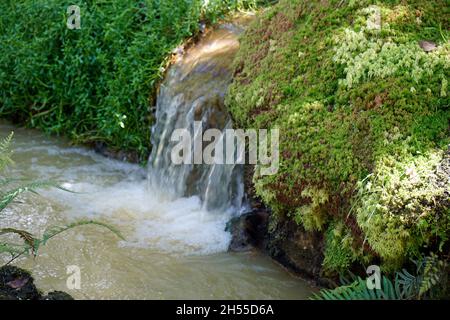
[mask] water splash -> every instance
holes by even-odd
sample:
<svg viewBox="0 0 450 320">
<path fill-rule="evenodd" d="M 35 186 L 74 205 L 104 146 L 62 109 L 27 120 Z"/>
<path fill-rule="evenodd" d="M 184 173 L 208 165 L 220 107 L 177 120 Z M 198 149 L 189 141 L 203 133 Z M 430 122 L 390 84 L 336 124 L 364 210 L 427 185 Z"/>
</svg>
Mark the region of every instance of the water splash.
<svg viewBox="0 0 450 320">
<path fill-rule="evenodd" d="M 138 166 L 123 163 L 105 158 L 93 152 L 56 143 L 32 131 L 16 130 L 14 161 L 19 165 L 12 168 L 11 176 L 24 175 L 31 179 L 40 180 L 50 179 L 63 183 L 65 187 L 80 193 L 76 195 L 55 190 L 46 191 L 47 198 L 40 204 L 39 199 L 29 198 L 24 203 L 31 203 L 22 214 L 28 221 L 15 221 L 16 212 L 24 208 L 20 206 L 8 208 L 7 213 L 12 225 L 19 228 L 24 223 L 41 221 L 32 232 L 41 233 L 45 225 L 51 225 L 51 217 L 66 220 L 89 218 L 104 220 L 120 229 L 127 239 L 121 246 L 152 249 L 159 252 L 187 255 L 202 255 L 226 251 L 232 235 L 225 231 L 226 223 L 240 210 L 244 193 L 242 179 L 242 168 L 234 165 L 209 165 L 173 166 L 170 157 L 171 148 L 170 137 L 175 128 L 193 128 L 194 121 L 202 121 L 204 130 L 211 128 L 231 128 L 232 123 L 224 104 L 224 96 L 232 77 L 231 64 L 238 47 L 239 29 L 229 24 L 211 32 L 192 48 L 171 67 L 160 90 L 152 139 L 153 149 L 147 173 Z M 0 126 L 6 134 L 13 129 Z M 53 222 L 62 226 L 65 221 Z"/>
</svg>

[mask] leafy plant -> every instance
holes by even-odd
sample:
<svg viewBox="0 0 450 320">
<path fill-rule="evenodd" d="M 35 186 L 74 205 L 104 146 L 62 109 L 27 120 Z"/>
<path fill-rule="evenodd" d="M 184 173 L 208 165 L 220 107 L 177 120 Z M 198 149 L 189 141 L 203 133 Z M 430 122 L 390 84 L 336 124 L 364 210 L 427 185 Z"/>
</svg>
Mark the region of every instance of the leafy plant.
<svg viewBox="0 0 450 320">
<path fill-rule="evenodd" d="M 10 144 L 12 140 L 13 134 L 12 132 L 10 135 L 0 142 L 0 171 L 1 171 L 8 165 L 12 163 L 11 156 Z M 0 185 L 8 184 L 7 183 L 11 180 L 8 179 L 4 180 L 0 180 Z"/>
<path fill-rule="evenodd" d="M 46 230 L 41 238 L 36 237 L 29 232 L 24 230 L 7 227 L 0 228 L 0 255 L 6 253 L 12 256 L 8 264 L 23 254 L 30 254 L 36 256 L 40 247 L 46 244 L 47 241 L 64 232 L 77 227 L 87 225 L 96 225 L 107 229 L 123 240 L 124 239 L 120 232 L 113 227 L 101 222 L 90 220 L 81 220 L 83 221 L 74 222 L 66 226 L 57 226 L 51 227 Z M 7 191 L 0 191 L 0 215 L 5 208 L 15 199 L 20 195 L 26 192 L 38 193 L 35 191 L 40 188 L 54 187 L 64 191 L 73 192 L 60 186 L 54 182 L 48 181 L 42 182 L 32 182 L 22 186 L 17 187 Z M 12 133 L 0 143 L 0 171 L 4 170 L 6 166 L 12 162 L 11 157 L 10 145 L 13 135 Z M 2 240 L 1 236 L 10 235 L 18 235 L 22 239 L 22 243 L 12 243 Z M 0 183 L 0 187 L 4 187 L 15 180 L 9 179 L 3 179 Z"/>
<path fill-rule="evenodd" d="M 251 0 L 163 0 L 121 0 L 101 1 L 83 0 L 77 1 L 81 11 L 81 30 L 69 30 L 66 26 L 66 8 L 73 3 L 66 0 L 1 0 L 0 6 L 0 115 L 22 124 L 42 129 L 48 133 L 66 135 L 77 143 L 103 143 L 114 149 L 136 153 L 142 161 L 146 160 L 150 148 L 151 108 L 155 102 L 156 89 L 163 77 L 173 49 L 186 39 L 199 33 L 199 21 L 215 21 L 231 10 L 250 8 L 265 1 Z"/>
<path fill-rule="evenodd" d="M 431 256 L 422 258 L 417 261 L 413 261 L 416 267 L 416 272 L 414 276 L 405 269 L 395 273 L 395 278 L 392 280 L 385 276 L 381 276 L 381 289 L 369 289 L 365 279 L 351 275 L 352 281 L 341 277 L 342 285 L 332 290 L 326 289 L 321 290 L 318 294 L 314 294 L 312 300 L 404 300 L 428 298 L 437 298 L 445 292 L 445 286 L 447 278 L 446 269 L 446 263 L 438 259 L 435 254 L 431 254 Z M 443 289 L 440 283 L 443 283 Z"/>
<path fill-rule="evenodd" d="M 384 276 L 381 278 L 381 289 L 377 289 L 371 290 L 367 288 L 366 280 L 358 277 L 356 281 L 348 285 L 344 285 L 332 290 L 323 290 L 318 294 L 313 295 L 313 300 L 398 300 L 405 296 L 398 284 L 394 284 L 391 280 Z"/>
<path fill-rule="evenodd" d="M 419 298 L 424 296 L 437 297 L 441 295 L 445 292 L 448 279 L 448 274 L 447 265 L 445 261 L 439 259 L 436 254 L 432 253 L 430 256 L 425 258 L 418 262 L 415 262 L 418 270 L 421 272 L 421 277 L 419 283 Z"/>
</svg>

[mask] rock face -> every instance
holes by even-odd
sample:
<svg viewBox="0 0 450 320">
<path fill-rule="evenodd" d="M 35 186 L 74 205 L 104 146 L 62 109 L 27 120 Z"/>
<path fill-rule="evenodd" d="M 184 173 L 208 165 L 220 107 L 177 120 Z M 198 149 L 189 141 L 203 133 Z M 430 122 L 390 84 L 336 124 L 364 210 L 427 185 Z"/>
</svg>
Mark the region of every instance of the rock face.
<svg viewBox="0 0 450 320">
<path fill-rule="evenodd" d="M 140 159 L 138 153 L 136 152 L 127 152 L 122 150 L 118 151 L 116 151 L 108 147 L 106 143 L 99 142 L 95 142 L 92 146 L 95 151 L 100 154 L 106 157 L 114 159 L 121 161 L 124 161 L 134 163 L 139 163 L 139 162 L 144 159 Z"/>
<path fill-rule="evenodd" d="M 286 267 L 307 278 L 314 279 L 320 285 L 325 285 L 329 282 L 322 278 L 322 263 L 324 258 L 323 254 L 324 246 L 323 235 L 317 232 L 308 232 L 286 221 L 278 224 L 275 230 L 271 232 L 267 242 L 266 251 L 276 260 Z"/>
<path fill-rule="evenodd" d="M 266 244 L 269 214 L 267 211 L 261 210 L 256 210 L 252 212 L 233 219 L 228 223 L 227 229 L 232 235 L 232 240 L 229 247 L 229 251 L 238 252 L 248 251 L 254 248 L 264 249 Z"/>
<path fill-rule="evenodd" d="M 316 232 L 308 232 L 287 220 L 283 221 L 276 221 L 273 214 L 262 202 L 260 198 L 256 195 L 252 179 L 254 168 L 246 167 L 244 174 L 244 182 L 247 198 L 253 211 L 231 220 L 226 228 L 232 235 L 232 239 L 229 247 L 229 251 L 234 252 L 241 252 L 256 249 L 260 250 L 266 253 L 283 266 L 305 278 L 313 280 L 318 285 L 328 287 L 333 285 L 332 281 L 323 277 L 323 259 L 324 243 L 323 234 Z"/>
<path fill-rule="evenodd" d="M 34 280 L 29 272 L 14 266 L 4 266 L 0 268 L 0 300 L 74 300 L 69 294 L 58 291 L 51 292 L 46 295 L 44 295 L 38 290 L 34 284 Z"/>
<path fill-rule="evenodd" d="M 232 234 L 232 240 L 229 247 L 229 251 L 234 252 L 243 252 L 258 249 L 266 253 L 286 268 L 298 274 L 304 278 L 313 280 L 318 286 L 331 287 L 335 284 L 332 279 L 323 277 L 323 269 L 322 265 L 323 261 L 324 240 L 322 234 L 318 232 L 308 232 L 286 221 L 282 223 L 278 223 L 274 230 L 269 233 L 269 222 L 271 218 L 270 214 L 267 210 L 261 209 L 257 209 L 252 212 L 233 219 L 229 223 L 227 227 L 228 231 Z"/>
</svg>

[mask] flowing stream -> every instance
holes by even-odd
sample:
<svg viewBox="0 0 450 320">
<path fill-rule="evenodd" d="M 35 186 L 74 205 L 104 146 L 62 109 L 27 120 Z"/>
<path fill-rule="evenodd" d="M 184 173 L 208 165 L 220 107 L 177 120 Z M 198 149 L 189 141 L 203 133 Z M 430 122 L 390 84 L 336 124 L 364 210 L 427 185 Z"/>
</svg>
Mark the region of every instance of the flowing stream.
<svg viewBox="0 0 450 320">
<path fill-rule="evenodd" d="M 211 127 L 219 129 L 232 127 L 232 123 L 223 105 L 223 98 L 231 78 L 230 65 L 238 47 L 239 24 L 224 24 L 193 47 L 171 67 L 160 89 L 152 138 L 153 150 L 147 170 L 139 166 L 105 158 L 87 149 L 71 146 L 63 139 L 49 138 L 38 132 L 14 127 L 4 122 L 0 122 L 0 134 L 2 138 L 14 130 L 13 157 L 15 164 L 8 169 L 7 176 L 32 180 L 53 180 L 78 193 L 70 193 L 54 189 L 24 195 L 2 212 L 0 227 L 11 227 L 28 230 L 40 236 L 46 228 L 88 218 L 108 223 L 121 231 L 127 240 L 123 241 L 106 230 L 93 226 L 86 226 L 71 230 L 53 239 L 41 249 L 37 258 L 22 257 L 15 262 L 18 266 L 31 270 L 39 287 L 44 291 L 63 290 L 80 299 L 301 299 L 309 297 L 311 289 L 305 282 L 291 275 L 269 258 L 256 252 L 235 254 L 226 252 L 232 235 L 225 231 L 226 223 L 241 211 L 244 199 L 241 167 L 232 165 L 212 166 L 201 165 L 175 166 L 170 162 L 170 136 L 175 128 L 189 128 L 195 134 L 192 121 L 202 121 L 205 129 Z M 67 289 L 67 266 L 77 265 L 81 271 L 81 290 Z M 8 257 L 0 256 L 0 262 L 6 262 Z"/>
<path fill-rule="evenodd" d="M 177 142 L 171 142 L 171 136 L 175 129 L 187 129 L 191 138 L 191 152 L 194 152 L 196 141 L 200 141 L 205 130 L 212 128 L 222 131 L 232 127 L 232 123 L 228 113 L 224 106 L 224 96 L 232 78 L 231 64 L 239 46 L 237 38 L 242 29 L 239 25 L 231 24 L 223 24 L 220 28 L 208 34 L 184 56 L 171 67 L 161 87 L 156 108 L 156 124 L 152 131 L 152 139 L 153 151 L 150 158 L 149 175 L 150 186 L 156 189 L 165 189 L 167 195 L 173 199 L 178 197 L 196 195 L 201 199 L 205 209 L 219 211 L 231 211 L 238 212 L 242 205 L 244 194 L 242 176 L 242 167 L 234 165 L 208 165 L 202 164 L 180 165 L 174 165 L 171 159 L 171 153 Z M 201 127 L 195 126 L 195 122 L 202 123 Z M 225 140 L 222 134 L 221 141 Z"/>
</svg>

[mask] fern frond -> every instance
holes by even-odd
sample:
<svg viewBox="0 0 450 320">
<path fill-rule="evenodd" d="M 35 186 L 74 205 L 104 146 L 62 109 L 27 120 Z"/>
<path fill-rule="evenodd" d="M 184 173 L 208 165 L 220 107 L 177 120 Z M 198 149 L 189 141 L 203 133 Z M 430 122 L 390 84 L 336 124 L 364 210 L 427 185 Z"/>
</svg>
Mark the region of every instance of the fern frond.
<svg viewBox="0 0 450 320">
<path fill-rule="evenodd" d="M 46 230 L 43 235 L 41 239 L 35 239 L 33 250 L 35 252 L 39 251 L 40 246 L 45 245 L 47 241 L 64 232 L 77 227 L 88 225 L 94 225 L 99 226 L 105 228 L 114 234 L 122 240 L 126 240 L 125 239 L 119 230 L 107 224 L 98 221 L 90 220 L 84 220 L 82 221 L 75 222 L 65 226 L 58 226 L 52 227 Z"/>
<path fill-rule="evenodd" d="M 314 300 L 398 300 L 402 298 L 395 288 L 395 287 L 391 280 L 386 277 L 382 277 L 381 285 L 382 283 L 381 289 L 376 289 L 370 290 L 367 286 L 366 280 L 362 279 L 358 276 L 357 280 L 350 285 L 341 286 L 337 288 L 331 290 L 325 289 L 326 290 L 321 290 L 319 294 L 315 294 L 312 298 Z"/>
<path fill-rule="evenodd" d="M 27 231 L 23 230 L 16 229 L 12 228 L 1 228 L 0 231 L 0 235 L 9 234 L 16 234 L 20 236 L 24 241 L 27 244 L 31 246 L 35 245 L 34 244 L 35 239 L 32 234 Z"/>
<path fill-rule="evenodd" d="M 84 220 L 76 222 L 75 222 L 63 227 L 53 227 L 46 230 L 41 240 L 42 243 L 44 244 L 50 239 L 66 231 L 80 226 L 89 225 L 95 225 L 100 226 L 107 229 L 123 240 L 125 240 L 125 239 L 121 233 L 115 228 L 105 223 L 99 222 L 100 221 L 88 220 Z"/>
<path fill-rule="evenodd" d="M 16 197 L 23 193 L 28 192 L 32 192 L 36 193 L 36 189 L 43 188 L 53 187 L 67 192 L 76 193 L 72 191 L 62 187 L 56 183 L 51 181 L 44 181 L 40 182 L 34 182 L 27 185 L 16 188 L 4 194 L 0 200 L 0 211 L 7 207 Z"/>
<path fill-rule="evenodd" d="M 26 249 L 24 245 L 13 244 L 2 242 L 0 242 L 0 254 L 7 253 L 11 255 L 11 256 L 23 253 Z"/>
<path fill-rule="evenodd" d="M 0 254 L 9 253 L 13 259 L 9 263 L 23 254 L 32 254 L 36 256 L 40 246 L 45 245 L 48 240 L 68 230 L 85 225 L 96 225 L 107 229 L 124 241 L 124 236 L 115 228 L 104 223 L 91 220 L 85 220 L 72 223 L 63 227 L 55 227 L 47 229 L 44 233 L 42 239 L 35 238 L 30 232 L 23 230 L 11 228 L 0 228 L 0 236 L 10 234 L 14 234 L 19 236 L 23 240 L 23 244 L 13 244 L 0 241 Z M 41 181 L 39 182 L 33 182 L 2 193 L 0 191 L 0 213 L 4 209 L 16 198 L 23 193 L 28 192 L 37 193 L 36 190 L 42 188 L 53 187 L 71 193 L 77 193 L 67 189 L 52 181 Z M 8 164 L 12 162 L 10 158 L 11 152 L 9 148 L 13 135 L 11 133 L 7 138 L 0 142 L 0 172 Z M 0 181 L 0 187 L 20 180 L 2 178 Z"/>
<path fill-rule="evenodd" d="M 423 275 L 422 280 L 419 287 L 419 298 L 431 291 L 439 282 L 442 276 L 442 272 L 445 268 L 445 263 L 439 260 L 437 256 L 433 252 L 430 256 L 425 258 L 424 260 Z"/>
<path fill-rule="evenodd" d="M 332 290 L 325 289 L 313 295 L 312 300 L 398 300 L 421 299 L 425 295 L 428 297 L 439 296 L 441 288 L 440 283 L 445 281 L 447 273 L 445 272 L 447 266 L 445 262 L 440 260 L 436 254 L 432 253 L 427 257 L 423 257 L 417 261 L 413 261 L 416 266 L 416 272 L 414 276 L 405 269 L 397 272 L 396 271 L 394 281 L 392 281 L 384 275 L 381 280 L 381 288 L 377 290 L 370 290 L 365 281 L 359 277 L 352 283 L 348 284 L 348 279 L 341 275 L 341 281 L 343 285 Z"/>
<path fill-rule="evenodd" d="M 46 230 L 41 239 L 36 238 L 30 233 L 26 231 L 12 228 L 6 228 L 0 229 L 0 235 L 11 234 L 16 234 L 20 236 L 25 243 L 21 245 L 17 244 L 12 244 L 0 242 L 0 254 L 4 253 L 8 253 L 12 255 L 25 253 L 29 254 L 31 252 L 35 256 L 36 256 L 41 246 L 46 245 L 47 241 L 56 236 L 64 232 L 77 227 L 87 225 L 96 225 L 107 229 L 123 240 L 126 240 L 117 229 L 105 223 L 91 220 L 85 220 L 72 223 L 66 226 L 60 227 L 52 227 Z"/>
<path fill-rule="evenodd" d="M 13 136 L 13 132 L 11 132 L 10 135 L 1 141 L 0 142 L 0 171 L 2 171 L 6 166 L 11 164 L 13 163 L 11 159 L 12 151 L 11 152 L 10 147 L 12 140 Z"/>
<path fill-rule="evenodd" d="M 36 243 L 37 239 L 30 233 L 27 231 L 18 229 L 10 228 L 4 228 L 0 229 L 0 235 L 9 234 L 17 234 L 24 242 L 24 247 L 22 248 L 26 249 L 29 248 L 33 252 L 34 256 L 36 252 L 34 250 Z"/>
<path fill-rule="evenodd" d="M 11 142 L 14 134 L 12 131 L 8 136 L 1 141 L 0 142 L 0 153 L 5 153 L 10 152 L 10 148 Z"/>
</svg>

